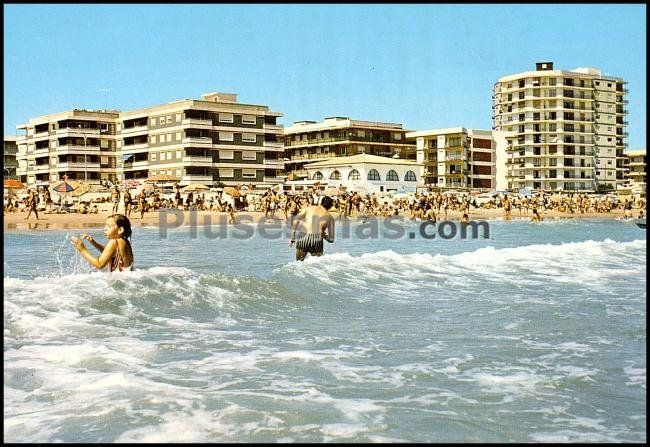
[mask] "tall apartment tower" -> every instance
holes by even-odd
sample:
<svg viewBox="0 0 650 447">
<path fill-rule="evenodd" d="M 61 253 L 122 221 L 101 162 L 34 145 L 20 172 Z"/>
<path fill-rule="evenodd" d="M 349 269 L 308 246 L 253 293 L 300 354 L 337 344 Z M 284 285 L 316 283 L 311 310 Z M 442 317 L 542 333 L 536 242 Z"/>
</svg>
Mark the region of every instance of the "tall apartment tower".
<svg viewBox="0 0 650 447">
<path fill-rule="evenodd" d="M 28 123 L 16 127 L 25 133 L 16 137 L 18 151 L 16 156 L 18 164 L 17 173 L 20 180 L 30 185 L 40 185 L 59 180 L 65 174 L 72 180 L 84 180 L 90 183 L 98 183 L 103 180 L 114 180 L 118 177 L 117 154 L 117 144 L 118 138 L 116 130 L 119 111 L 73 109 L 74 110 L 31 118 Z"/>
<path fill-rule="evenodd" d="M 328 117 L 319 123 L 312 121 L 302 121 L 296 122 L 291 126 L 285 128 L 284 135 L 284 152 L 286 173 L 289 179 L 303 179 L 309 177 L 304 164 L 321 161 L 334 157 L 355 155 L 364 153 L 372 155 L 410 159 L 415 159 L 415 144 L 408 142 L 406 136 L 407 130 L 403 129 L 401 124 L 356 120 L 345 117 Z"/>
<path fill-rule="evenodd" d="M 624 182 L 623 155 L 626 145 L 627 106 L 625 81 L 620 78 L 602 75 L 599 68 L 577 68 L 569 71 L 554 70 L 552 62 L 537 62 L 535 70 L 502 77 L 495 83 L 493 93 L 493 130 L 516 133 L 510 144 L 506 165 L 508 189 L 515 190 L 525 187 L 537 190 L 589 191 L 611 189 Z"/>
</svg>

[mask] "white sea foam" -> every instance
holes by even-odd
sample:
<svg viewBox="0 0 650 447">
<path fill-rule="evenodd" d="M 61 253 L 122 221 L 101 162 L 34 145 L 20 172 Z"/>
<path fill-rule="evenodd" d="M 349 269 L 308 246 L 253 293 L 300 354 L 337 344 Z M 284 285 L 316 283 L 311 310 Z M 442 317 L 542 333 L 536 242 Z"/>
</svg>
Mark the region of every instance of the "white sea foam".
<svg viewBox="0 0 650 447">
<path fill-rule="evenodd" d="M 596 286 L 606 286 L 611 278 L 645 274 L 645 257 L 636 259 L 640 262 L 630 262 L 632 254 L 645 253 L 646 240 L 619 242 L 607 239 L 603 241 L 588 241 L 557 244 L 540 244 L 498 249 L 490 246 L 453 255 L 432 255 L 427 253 L 401 254 L 388 250 L 354 256 L 347 253 L 335 253 L 317 257 L 309 257 L 303 262 L 293 262 L 280 268 L 276 272 L 286 272 L 293 276 L 314 280 L 328 286 L 345 284 L 360 288 L 373 287 L 383 282 L 398 296 L 407 294 L 418 285 L 418 281 L 427 281 L 429 287 L 435 288 L 441 284 L 462 285 L 481 278 L 488 278 L 492 281 L 499 280 L 520 284 L 525 281 L 528 285 L 543 285 L 547 282 L 589 284 Z"/>
</svg>

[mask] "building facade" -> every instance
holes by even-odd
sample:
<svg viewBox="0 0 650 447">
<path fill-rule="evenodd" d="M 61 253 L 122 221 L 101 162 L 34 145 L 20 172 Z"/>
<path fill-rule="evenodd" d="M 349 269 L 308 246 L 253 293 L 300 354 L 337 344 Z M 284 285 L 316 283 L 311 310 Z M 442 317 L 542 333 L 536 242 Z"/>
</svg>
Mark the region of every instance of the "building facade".
<svg viewBox="0 0 650 447">
<path fill-rule="evenodd" d="M 29 123 L 17 127 L 25 131 L 25 135 L 18 137 L 20 174 L 29 185 L 47 183 L 60 179 L 64 173 L 71 179 L 99 183 L 105 180 L 142 180 L 160 174 L 173 176 L 183 183 L 199 182 L 207 185 L 270 184 L 281 183 L 284 174 L 282 128 L 275 120 L 283 114 L 271 111 L 265 106 L 238 103 L 236 95 L 228 93 L 210 93 L 202 96 L 201 100 L 187 99 L 127 112 L 76 110 L 30 119 Z"/>
<path fill-rule="evenodd" d="M 403 129 L 401 124 L 355 120 L 345 117 L 330 117 L 319 123 L 312 121 L 300 121 L 291 126 L 285 128 L 284 137 L 284 155 L 286 172 L 288 179 L 293 180 L 308 178 L 308 171 L 304 168 L 306 164 L 337 157 L 350 156 L 361 154 L 367 154 L 386 157 L 398 156 L 403 159 L 415 159 L 415 143 L 407 141 L 406 135 L 408 131 Z"/>
<path fill-rule="evenodd" d="M 23 130 L 24 134 L 17 137 L 18 152 L 17 157 L 18 166 L 17 171 L 20 180 L 30 185 L 44 185 L 60 179 L 64 174 L 73 180 L 85 180 L 91 183 L 97 183 L 103 180 L 114 180 L 118 178 L 118 137 L 117 128 L 119 111 L 96 111 L 75 109 L 70 111 L 42 116 L 30 119 L 28 123 L 18 126 L 18 130 Z"/>
<path fill-rule="evenodd" d="M 493 93 L 493 130 L 517 133 L 508 152 L 507 169 L 508 189 L 530 188 L 536 190 L 592 191 L 596 190 L 615 189 L 617 184 L 624 182 L 623 155 L 626 146 L 627 106 L 625 81 L 620 78 L 602 75 L 599 68 L 577 68 L 571 71 L 553 70 L 553 62 L 538 62 L 535 70 L 502 77 L 495 83 Z"/>
<path fill-rule="evenodd" d="M 646 150 L 635 150 L 633 151 L 629 151 L 624 154 L 627 162 L 623 164 L 627 167 L 625 175 L 629 185 L 634 192 L 646 192 L 647 187 L 646 172 Z"/>
<path fill-rule="evenodd" d="M 282 182 L 284 173 L 282 127 L 275 120 L 283 114 L 271 111 L 265 106 L 238 103 L 236 95 L 227 93 L 211 93 L 202 95 L 202 100 L 189 99 L 124 113 L 120 115 L 122 143 L 121 150 L 124 179 L 144 179 L 153 175 L 166 174 L 179 178 L 182 183 L 196 182 L 208 185 L 265 184 L 273 185 Z"/>
<path fill-rule="evenodd" d="M 407 133 L 407 138 L 416 140 L 417 161 L 422 164 L 423 168 L 421 174 L 425 184 L 442 188 L 476 188 L 492 190 L 497 189 L 498 163 L 506 158 L 505 145 L 493 137 L 493 133 L 489 130 L 467 129 L 463 127 L 448 128 L 411 132 Z"/>
<path fill-rule="evenodd" d="M 16 142 L 17 138 L 16 136 L 9 136 L 5 135 L 3 142 L 3 179 L 18 179 L 17 173 L 17 169 L 18 165 L 17 158 L 18 147 Z"/>
<path fill-rule="evenodd" d="M 363 153 L 358 155 L 334 157 L 316 162 L 306 164 L 304 168 L 308 174 L 308 179 L 321 182 L 329 187 L 344 187 L 346 191 L 357 191 L 366 193 L 393 192 L 415 192 L 417 186 L 422 185 L 421 178 L 417 173 L 421 171 L 422 165 L 416 161 L 389 157 L 384 157 Z"/>
</svg>

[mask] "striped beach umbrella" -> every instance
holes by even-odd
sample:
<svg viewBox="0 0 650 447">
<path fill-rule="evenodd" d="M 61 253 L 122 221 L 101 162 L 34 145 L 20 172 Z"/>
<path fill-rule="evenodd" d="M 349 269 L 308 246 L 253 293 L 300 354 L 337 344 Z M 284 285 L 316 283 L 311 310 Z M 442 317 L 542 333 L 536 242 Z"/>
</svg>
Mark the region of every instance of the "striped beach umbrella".
<svg viewBox="0 0 650 447">
<path fill-rule="evenodd" d="M 77 185 L 71 183 L 66 180 L 63 180 L 63 181 L 59 183 L 52 188 L 52 190 L 60 194 L 70 193 L 71 192 L 77 189 Z"/>
</svg>

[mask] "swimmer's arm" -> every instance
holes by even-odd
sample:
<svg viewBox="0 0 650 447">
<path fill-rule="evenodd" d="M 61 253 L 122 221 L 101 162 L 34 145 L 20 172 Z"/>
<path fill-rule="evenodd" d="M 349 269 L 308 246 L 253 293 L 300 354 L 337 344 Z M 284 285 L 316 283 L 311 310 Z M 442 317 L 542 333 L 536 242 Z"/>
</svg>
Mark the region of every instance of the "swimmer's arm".
<svg viewBox="0 0 650 447">
<path fill-rule="evenodd" d="M 106 266 L 113 256 L 117 247 L 117 241 L 113 240 L 110 240 L 105 247 L 99 257 L 92 256 L 81 240 L 73 237 L 72 241 L 75 247 L 86 260 L 93 266 L 98 269 L 102 269 Z"/>
<path fill-rule="evenodd" d="M 101 252 L 104 250 L 105 246 L 102 244 L 96 241 L 93 237 L 85 233 L 80 235 L 80 238 L 87 240 L 99 251 Z"/>
<path fill-rule="evenodd" d="M 295 242 L 295 232 L 298 224 L 300 220 L 305 218 L 306 213 L 306 209 L 305 209 L 296 214 L 294 217 L 291 228 L 291 243 Z"/>
<path fill-rule="evenodd" d="M 325 240 L 330 243 L 333 243 L 334 241 L 335 227 L 335 223 L 334 219 L 330 216 L 329 215 L 327 221 L 323 226 L 323 231 L 327 228 L 327 232 L 325 236 Z"/>
</svg>

